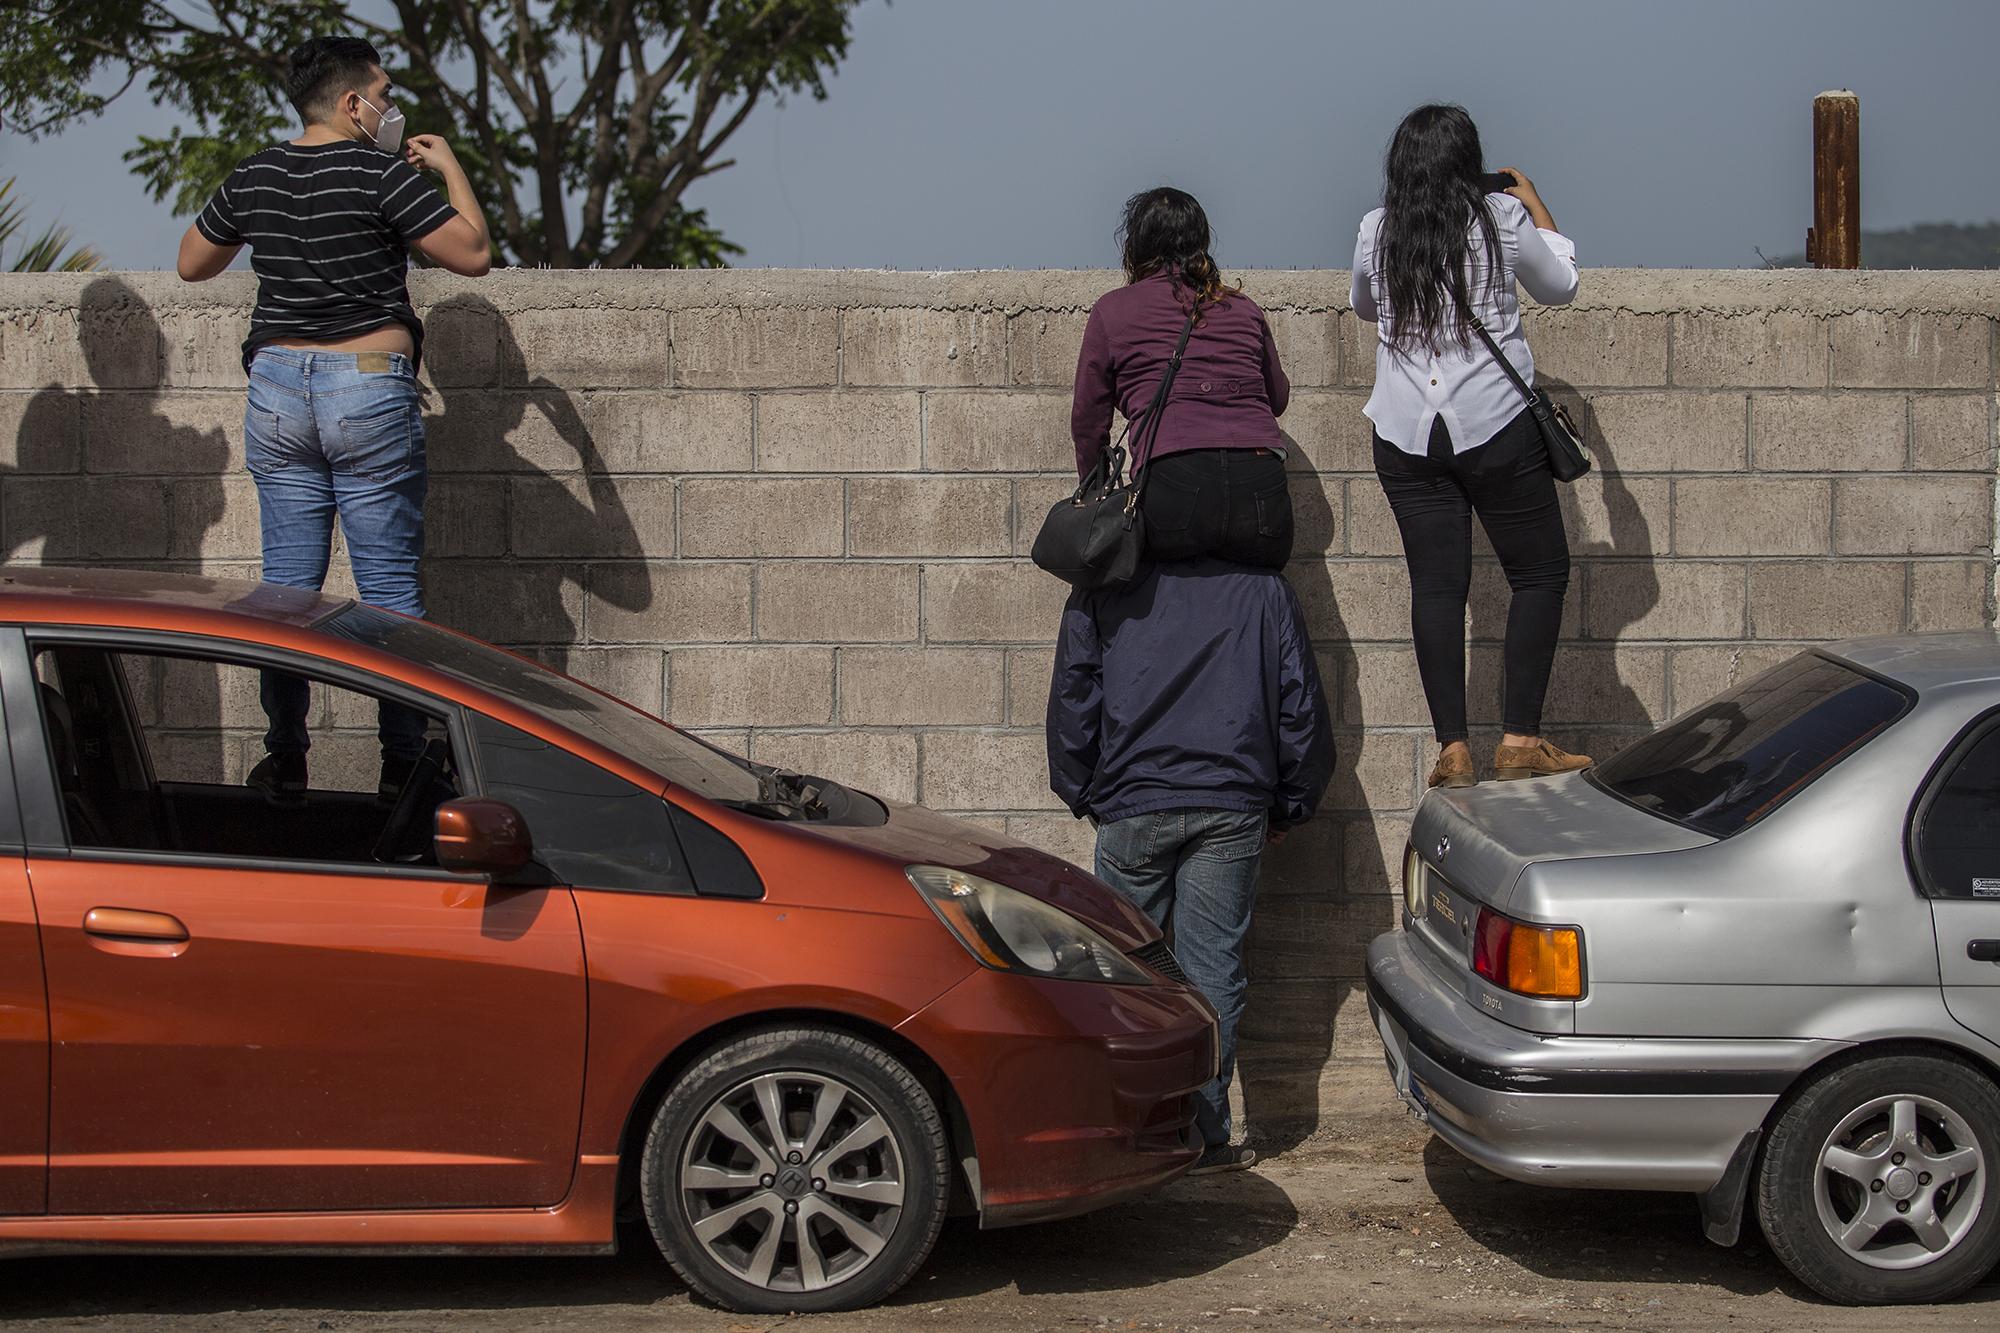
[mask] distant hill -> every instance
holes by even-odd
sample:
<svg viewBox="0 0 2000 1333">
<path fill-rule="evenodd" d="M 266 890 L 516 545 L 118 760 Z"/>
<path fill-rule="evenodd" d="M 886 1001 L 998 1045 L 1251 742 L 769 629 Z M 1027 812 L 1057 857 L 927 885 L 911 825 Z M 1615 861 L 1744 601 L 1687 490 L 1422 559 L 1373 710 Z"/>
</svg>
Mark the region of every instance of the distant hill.
<svg viewBox="0 0 2000 1333">
<path fill-rule="evenodd" d="M 1862 231 L 1861 264 L 1866 269 L 2000 269 L 2000 221 L 1976 224 L 1924 223 L 1901 229 L 1882 231 Z M 1808 265 L 1802 252 L 1767 260 L 1770 268 L 1800 268 Z"/>
</svg>

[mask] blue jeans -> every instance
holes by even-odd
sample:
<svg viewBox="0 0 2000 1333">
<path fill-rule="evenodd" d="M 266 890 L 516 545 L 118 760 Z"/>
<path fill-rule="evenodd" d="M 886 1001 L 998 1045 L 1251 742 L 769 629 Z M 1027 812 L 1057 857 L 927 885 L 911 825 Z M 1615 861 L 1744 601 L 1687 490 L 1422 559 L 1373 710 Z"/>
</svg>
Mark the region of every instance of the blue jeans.
<svg viewBox="0 0 2000 1333">
<path fill-rule="evenodd" d="M 1171 929 L 1173 951 L 1193 984 L 1218 1013 L 1219 1074 L 1196 1094 L 1196 1124 L 1208 1147 L 1229 1143 L 1231 1132 L 1228 1092 L 1234 1069 L 1237 1027 L 1245 1004 L 1247 979 L 1243 958 L 1266 833 L 1266 814 L 1206 809 L 1185 809 L 1150 813 L 1106 824 L 1097 831 L 1095 873 L 1130 899 L 1164 930 Z"/>
<path fill-rule="evenodd" d="M 423 551 L 426 466 L 419 388 L 410 358 L 392 353 L 335 353 L 266 347 L 251 361 L 246 419 L 246 459 L 259 496 L 264 581 L 318 591 L 327 575 L 335 517 L 341 524 L 361 600 L 418 617 L 425 613 L 418 568 Z M 269 724 L 266 751 L 301 753 L 308 749 L 308 682 L 287 673 L 266 671 L 260 693 Z M 421 754 L 426 723 L 422 714 L 386 699 L 380 703 L 378 732 L 385 758 L 411 759 Z"/>
</svg>

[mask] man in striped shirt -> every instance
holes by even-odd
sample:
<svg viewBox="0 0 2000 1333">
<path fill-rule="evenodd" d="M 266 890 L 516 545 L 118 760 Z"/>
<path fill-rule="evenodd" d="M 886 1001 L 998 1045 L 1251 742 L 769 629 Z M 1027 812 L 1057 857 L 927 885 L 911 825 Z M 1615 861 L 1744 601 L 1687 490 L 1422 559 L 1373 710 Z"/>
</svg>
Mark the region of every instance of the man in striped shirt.
<svg viewBox="0 0 2000 1333">
<path fill-rule="evenodd" d="M 417 378 L 423 331 L 406 289 L 410 249 L 451 272 L 478 277 L 489 270 L 492 244 L 466 173 L 443 138 L 417 134 L 404 143 L 394 90 L 373 45 L 355 38 L 323 37 L 304 42 L 290 57 L 287 93 L 304 122 L 300 136 L 257 152 L 236 166 L 182 239 L 177 270 L 189 282 L 213 278 L 248 244 L 260 286 L 243 357 L 249 379 L 244 448 L 259 496 L 264 580 L 316 591 L 326 578 L 335 518 L 345 534 L 356 584 L 364 601 L 417 616 L 425 613 L 420 582 L 426 467 Z M 279 804 L 300 804 L 307 789 L 309 685 L 298 677 L 267 671 L 262 684 L 267 753 L 248 780 Z M 397 796 L 424 747 L 425 719 L 408 708 L 384 700 L 379 716 L 383 797 Z M 442 177 L 448 201 L 420 174 L 419 167 Z"/>
</svg>

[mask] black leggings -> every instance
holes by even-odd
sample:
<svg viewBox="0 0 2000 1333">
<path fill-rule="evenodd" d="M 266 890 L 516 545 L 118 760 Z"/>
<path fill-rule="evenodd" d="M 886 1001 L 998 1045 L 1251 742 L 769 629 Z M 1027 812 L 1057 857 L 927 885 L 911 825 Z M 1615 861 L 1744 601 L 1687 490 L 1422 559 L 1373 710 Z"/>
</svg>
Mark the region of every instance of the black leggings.
<svg viewBox="0 0 2000 1333">
<path fill-rule="evenodd" d="M 1530 414 L 1525 409 L 1488 442 L 1457 454 L 1442 418 L 1435 420 L 1425 457 L 1410 454 L 1375 436 L 1375 468 L 1399 526 L 1411 581 L 1413 637 L 1420 675 L 1440 745 L 1467 739 L 1464 626 L 1470 580 L 1471 514 L 1477 512 L 1512 588 L 1504 648 L 1504 730 L 1537 736 L 1560 629 L 1570 561 L 1555 485 L 1541 438 Z"/>
<path fill-rule="evenodd" d="M 1222 448 L 1174 452 L 1148 464 L 1144 504 L 1148 558 L 1161 564 L 1207 556 L 1258 567 L 1283 568 L 1293 547 L 1293 515 L 1283 457 L 1272 449 Z"/>
</svg>

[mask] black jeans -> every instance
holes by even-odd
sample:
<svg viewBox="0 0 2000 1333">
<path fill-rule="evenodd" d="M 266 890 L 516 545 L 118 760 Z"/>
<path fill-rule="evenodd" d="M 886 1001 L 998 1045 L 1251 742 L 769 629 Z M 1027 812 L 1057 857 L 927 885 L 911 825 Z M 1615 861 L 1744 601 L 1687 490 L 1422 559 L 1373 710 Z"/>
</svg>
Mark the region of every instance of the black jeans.
<svg viewBox="0 0 2000 1333">
<path fill-rule="evenodd" d="M 1530 414 L 1525 409 L 1487 443 L 1457 454 L 1442 418 L 1435 421 L 1425 457 L 1410 454 L 1375 436 L 1375 468 L 1399 526 L 1411 583 L 1411 619 L 1419 670 L 1439 744 L 1466 740 L 1465 623 L 1470 579 L 1471 515 L 1477 512 L 1513 590 L 1504 639 L 1504 727 L 1509 732 L 1537 736 L 1560 628 L 1571 563 L 1555 486 L 1544 446 Z"/>
<path fill-rule="evenodd" d="M 1222 448 L 1183 451 L 1165 455 L 1143 469 L 1148 474 L 1143 504 L 1149 558 L 1160 564 L 1208 556 L 1256 567 L 1283 568 L 1290 556 L 1293 543 L 1293 515 L 1283 457 L 1272 449 Z"/>
</svg>

